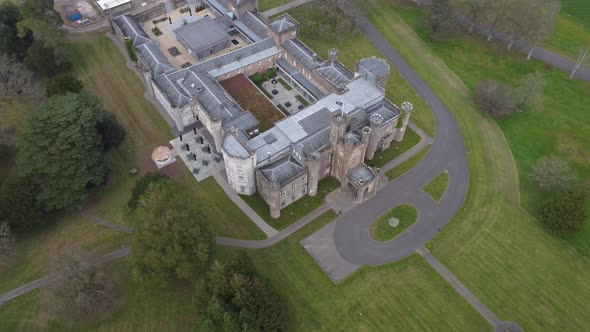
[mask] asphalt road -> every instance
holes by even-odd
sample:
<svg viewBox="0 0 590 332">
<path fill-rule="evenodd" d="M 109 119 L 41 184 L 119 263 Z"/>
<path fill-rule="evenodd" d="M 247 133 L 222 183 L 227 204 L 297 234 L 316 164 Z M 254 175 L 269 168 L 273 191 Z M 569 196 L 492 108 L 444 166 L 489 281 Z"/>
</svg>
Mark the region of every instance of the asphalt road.
<svg viewBox="0 0 590 332">
<path fill-rule="evenodd" d="M 413 87 L 431 109 L 435 116 L 437 129 L 433 145 L 420 164 L 388 184 L 369 200 L 339 217 L 336 221 L 334 236 L 335 245 L 338 252 L 346 261 L 358 265 L 379 265 L 402 259 L 414 253 L 437 234 L 453 217 L 463 203 L 468 189 L 468 168 L 463 140 L 458 126 L 449 110 L 426 84 L 390 45 L 380 32 L 367 20 L 361 20 L 357 25 L 390 62 Z M 391 242 L 385 243 L 375 241 L 369 237 L 369 228 L 374 221 L 393 207 L 400 204 L 410 204 L 417 208 L 419 213 L 417 222 Z M 449 183 L 443 198 L 437 203 L 420 189 L 445 169 L 449 174 Z M 418 109 L 414 112 L 426 111 Z"/>
</svg>

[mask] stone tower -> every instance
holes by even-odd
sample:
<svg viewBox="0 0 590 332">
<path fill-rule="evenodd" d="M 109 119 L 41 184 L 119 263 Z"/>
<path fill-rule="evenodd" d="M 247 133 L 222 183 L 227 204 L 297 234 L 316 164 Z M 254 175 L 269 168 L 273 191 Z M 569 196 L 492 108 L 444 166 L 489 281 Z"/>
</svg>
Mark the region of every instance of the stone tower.
<svg viewBox="0 0 590 332">
<path fill-rule="evenodd" d="M 370 140 L 371 131 L 372 131 L 370 127 L 364 127 L 363 129 L 362 127 L 361 134 L 362 138 L 361 143 L 365 148 L 364 147 L 362 157 L 361 159 L 364 160 L 366 159 L 366 155 L 368 148 Z"/>
<path fill-rule="evenodd" d="M 307 161 L 308 175 L 308 195 L 314 197 L 317 193 L 318 184 L 320 175 L 321 163 L 321 155 L 317 151 L 310 154 Z"/>
<path fill-rule="evenodd" d="M 382 136 L 382 128 L 384 120 L 380 114 L 372 114 L 369 120 L 370 124 L 370 134 L 366 152 L 366 160 L 372 160 L 379 146 L 380 141 Z"/>
<path fill-rule="evenodd" d="M 247 12 L 257 12 L 258 10 L 258 1 L 256 0 L 228 0 L 228 4 L 230 8 L 235 14 L 238 18 L 240 18 Z"/>
<path fill-rule="evenodd" d="M 270 214 L 273 219 L 275 219 L 279 218 L 281 214 L 280 209 L 281 211 L 281 206 L 280 187 L 279 183 L 275 181 L 273 181 L 270 185 L 270 189 L 268 194 L 270 199 L 266 202 L 270 202 L 269 204 Z"/>
<path fill-rule="evenodd" d="M 401 107 L 403 112 L 404 113 L 399 116 L 403 116 L 401 124 L 398 121 L 398 129 L 397 131 L 395 140 L 399 142 L 403 140 L 409 121 L 411 113 L 413 109 L 413 105 L 409 102 L 404 102 Z"/>
<path fill-rule="evenodd" d="M 371 57 L 360 60 L 356 65 L 356 75 L 362 77 L 367 80 L 371 80 L 375 82 L 378 87 L 384 91 L 385 91 L 390 72 L 390 66 L 385 60 L 374 57 Z"/>
<path fill-rule="evenodd" d="M 339 51 L 337 49 L 333 48 L 330 48 L 328 52 L 328 60 L 331 62 L 336 62 L 338 59 Z"/>
<path fill-rule="evenodd" d="M 338 111 L 331 120 L 330 135 L 330 140 L 333 147 L 338 146 L 338 140 L 345 134 L 347 125 L 346 118 Z"/>
<path fill-rule="evenodd" d="M 297 38 L 299 29 L 299 22 L 289 15 L 288 14 L 284 14 L 270 23 L 270 28 L 268 32 L 269 36 L 273 37 L 273 38 L 278 45 L 282 45 L 282 43 L 289 39 L 293 39 Z"/>
</svg>

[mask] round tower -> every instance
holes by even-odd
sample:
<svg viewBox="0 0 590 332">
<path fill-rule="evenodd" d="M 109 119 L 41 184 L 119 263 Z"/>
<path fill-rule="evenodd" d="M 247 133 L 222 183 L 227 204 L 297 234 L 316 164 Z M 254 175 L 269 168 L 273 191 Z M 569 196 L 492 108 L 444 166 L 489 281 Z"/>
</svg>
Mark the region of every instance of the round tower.
<svg viewBox="0 0 590 332">
<path fill-rule="evenodd" d="M 406 130 L 409 123 L 411 113 L 413 109 L 413 105 L 409 102 L 404 102 L 401 107 L 403 112 L 403 116 L 401 126 L 398 122 L 398 129 L 396 135 L 396 141 L 401 142 L 403 139 L 405 135 Z"/>
<path fill-rule="evenodd" d="M 370 124 L 369 141 L 367 146 L 366 155 L 366 160 L 372 160 L 379 146 L 379 143 L 382 137 L 381 136 L 382 127 L 384 120 L 382 115 L 378 114 L 372 114 L 369 120 Z"/>
<path fill-rule="evenodd" d="M 280 185 L 275 181 L 274 181 L 270 183 L 269 194 L 268 192 L 269 198 L 268 204 L 269 203 L 270 214 L 273 219 L 275 219 L 279 218 L 281 214 L 280 209 L 281 211 Z"/>
<path fill-rule="evenodd" d="M 370 137 L 371 131 L 370 127 L 364 127 L 363 129 L 362 127 L 361 134 L 362 136 L 361 143 L 364 147 L 363 154 L 361 159 L 365 161 L 367 148 L 370 140 Z"/>
<path fill-rule="evenodd" d="M 331 62 L 336 62 L 338 59 L 339 51 L 337 49 L 333 48 L 330 48 L 328 52 L 328 60 Z"/>
<path fill-rule="evenodd" d="M 309 196 L 316 196 L 320 174 L 321 162 L 321 156 L 319 152 L 313 152 L 308 158 L 307 162 L 308 172 L 308 192 Z"/>
</svg>

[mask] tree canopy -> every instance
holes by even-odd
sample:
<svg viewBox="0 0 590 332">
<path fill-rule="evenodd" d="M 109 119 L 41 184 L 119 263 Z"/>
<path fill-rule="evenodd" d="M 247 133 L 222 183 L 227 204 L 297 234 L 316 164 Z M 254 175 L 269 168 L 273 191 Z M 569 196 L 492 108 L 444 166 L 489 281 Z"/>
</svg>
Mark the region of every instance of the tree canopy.
<svg viewBox="0 0 590 332">
<path fill-rule="evenodd" d="M 30 177 L 38 187 L 37 198 L 46 212 L 70 207 L 85 198 L 89 189 L 102 183 L 105 179 L 107 173 L 102 138 L 97 126 L 105 119 L 101 101 L 97 98 L 88 94 L 68 94 L 50 97 L 37 111 L 32 113 L 26 124 L 19 142 L 19 152 L 17 160 L 18 169 L 21 176 Z"/>
<path fill-rule="evenodd" d="M 181 279 L 192 279 L 206 270 L 210 263 L 213 251 L 213 237 L 206 225 L 204 217 L 185 191 L 168 181 L 158 181 L 151 184 L 148 189 L 140 198 L 138 202 L 139 209 L 135 210 L 134 215 L 137 225 L 132 241 L 132 258 L 135 275 L 139 280 L 162 285 L 172 276 Z"/>
<path fill-rule="evenodd" d="M 135 209 L 137 206 L 140 198 L 148 189 L 150 185 L 155 182 L 168 180 L 168 176 L 164 174 L 160 173 L 148 173 L 143 175 L 139 181 L 135 185 L 132 191 L 132 196 L 128 202 L 128 207 L 131 209 Z"/>
<path fill-rule="evenodd" d="M 10 2 L 2 2 L 0 5 L 0 53 L 7 54 L 16 57 L 19 61 L 23 59 L 29 46 L 33 43 L 33 37 L 31 32 L 25 34 L 22 39 L 18 34 L 19 34 L 17 23 L 23 19 L 17 6 Z"/>
<path fill-rule="evenodd" d="M 47 97 L 51 97 L 49 96 L 64 94 L 68 92 L 75 93 L 80 93 L 84 86 L 84 82 L 80 80 L 73 75 L 69 74 L 58 74 L 47 81 L 46 89 L 46 93 Z"/>
<path fill-rule="evenodd" d="M 474 99 L 475 97 L 475 102 L 479 110 L 492 116 L 497 117 L 508 115 L 515 111 L 515 105 L 514 94 L 510 88 L 497 81 L 488 80 L 479 82 L 475 90 Z"/>
<path fill-rule="evenodd" d="M 26 228 L 37 222 L 37 218 L 42 213 L 41 208 L 36 196 L 38 189 L 36 184 L 29 178 L 23 178 L 17 177 L 9 179 L 0 186 L 0 220 L 5 220 L 11 225 L 13 229 L 21 228 Z"/>
<path fill-rule="evenodd" d="M 199 280 L 196 285 L 194 298 L 197 311 L 197 325 L 195 330 L 202 331 L 285 331 L 288 327 L 289 320 L 287 307 L 280 296 L 276 293 L 269 282 L 257 275 L 252 260 L 244 251 L 238 251 L 235 257 L 226 265 L 217 262 L 213 265 L 206 278 Z"/>
<path fill-rule="evenodd" d="M 586 210 L 586 204 L 587 189 L 583 187 L 577 187 L 558 194 L 553 198 L 543 204 L 539 211 L 539 221 L 553 233 L 559 236 L 566 237 L 577 233 L 585 224 L 587 215 Z"/>
</svg>

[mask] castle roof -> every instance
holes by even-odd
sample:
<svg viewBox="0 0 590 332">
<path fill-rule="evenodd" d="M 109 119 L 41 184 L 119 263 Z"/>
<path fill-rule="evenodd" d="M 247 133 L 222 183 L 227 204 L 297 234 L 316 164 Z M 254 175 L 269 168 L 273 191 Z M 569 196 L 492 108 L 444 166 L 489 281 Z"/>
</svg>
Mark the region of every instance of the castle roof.
<svg viewBox="0 0 590 332">
<path fill-rule="evenodd" d="M 144 44 L 137 47 L 137 50 L 141 58 L 146 64 L 150 69 L 153 77 L 159 76 L 159 75 L 175 71 L 175 68 L 173 67 L 157 45 L 152 42 Z"/>
<path fill-rule="evenodd" d="M 151 43 L 152 41 L 142 27 L 140 23 L 135 20 L 131 15 L 122 15 L 114 19 L 115 23 L 117 24 L 124 36 L 125 36 L 131 39 L 135 47 L 139 46 L 146 43 Z"/>
<path fill-rule="evenodd" d="M 333 85 L 337 87 L 342 86 L 347 84 L 354 78 L 354 74 L 343 65 L 337 61 L 332 61 L 328 60 L 316 68 L 319 74 L 327 80 Z"/>
<path fill-rule="evenodd" d="M 292 155 L 288 155 L 276 161 L 269 165 L 260 168 L 259 171 L 269 183 L 277 183 L 281 186 L 283 186 L 291 181 L 300 175 L 305 171 L 305 167 L 300 164 Z"/>
<path fill-rule="evenodd" d="M 374 57 L 365 58 L 359 61 L 357 65 L 358 69 L 363 69 L 376 77 L 380 77 L 385 76 L 389 74 L 390 68 L 389 64 L 385 60 L 372 56 Z"/>
<path fill-rule="evenodd" d="M 268 26 L 264 19 L 260 15 L 256 13 L 246 12 L 238 21 L 234 21 L 237 27 L 241 30 L 251 39 L 256 42 L 257 41 L 264 39 L 268 37 Z"/>
<path fill-rule="evenodd" d="M 352 169 L 348 172 L 348 176 L 351 182 L 357 184 L 365 184 L 371 182 L 374 178 L 375 180 L 375 175 L 371 169 L 367 166 L 365 165 L 361 165 Z"/>
<path fill-rule="evenodd" d="M 229 40 L 230 37 L 220 24 L 209 17 L 204 17 L 193 22 L 181 26 L 173 31 L 180 41 L 194 52 L 198 53 L 220 43 Z"/>
<path fill-rule="evenodd" d="M 245 159 L 250 157 L 250 153 L 248 151 L 241 143 L 241 142 L 232 135 L 228 135 L 224 140 L 223 145 L 224 152 L 233 157 Z"/>
<path fill-rule="evenodd" d="M 287 14 L 285 14 L 280 17 L 272 22 L 271 21 L 271 26 L 276 32 L 281 33 L 285 32 L 297 26 L 298 23 L 291 16 Z"/>
</svg>

